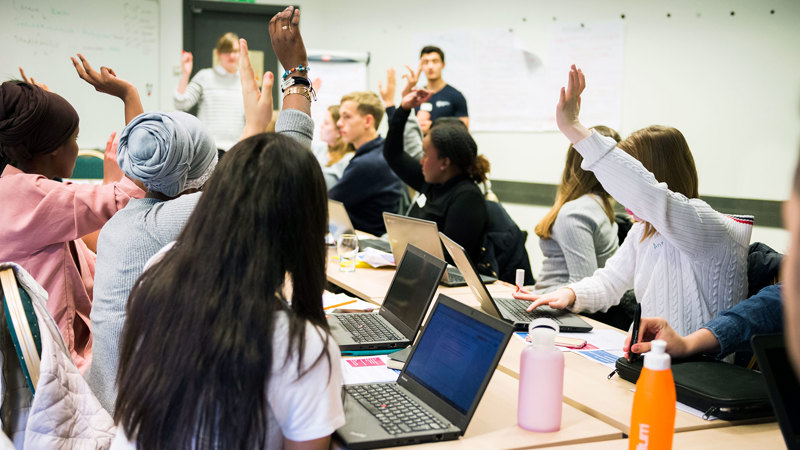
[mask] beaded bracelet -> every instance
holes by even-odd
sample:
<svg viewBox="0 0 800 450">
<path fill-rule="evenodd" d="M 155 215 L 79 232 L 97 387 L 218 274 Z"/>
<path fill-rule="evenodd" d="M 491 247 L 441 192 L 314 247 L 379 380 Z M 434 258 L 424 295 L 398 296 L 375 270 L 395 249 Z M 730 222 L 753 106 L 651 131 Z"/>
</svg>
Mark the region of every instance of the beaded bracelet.
<svg viewBox="0 0 800 450">
<path fill-rule="evenodd" d="M 295 72 L 300 72 L 304 71 L 306 72 L 310 71 L 310 66 L 306 65 L 305 67 L 301 64 L 294 68 L 288 69 L 284 72 L 284 73 L 282 77 L 284 80 L 288 78 L 290 74 L 294 73 Z"/>
</svg>

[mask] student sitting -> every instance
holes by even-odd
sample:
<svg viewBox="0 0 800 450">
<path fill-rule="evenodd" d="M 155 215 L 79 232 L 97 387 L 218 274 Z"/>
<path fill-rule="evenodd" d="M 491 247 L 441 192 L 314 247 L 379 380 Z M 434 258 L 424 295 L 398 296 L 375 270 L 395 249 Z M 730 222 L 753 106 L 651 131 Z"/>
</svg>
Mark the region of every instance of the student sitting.
<svg viewBox="0 0 800 450">
<path fill-rule="evenodd" d="M 145 194 L 132 180 L 123 177 L 114 160 L 111 145 L 107 150 L 104 174 L 107 180 L 119 181 L 103 185 L 61 183 L 54 179 L 71 177 L 78 154 L 77 138 L 80 116 L 64 98 L 32 84 L 12 81 L 0 84 L 0 196 L 2 203 L 0 210 L 0 261 L 14 262 L 24 267 L 49 294 L 47 308 L 55 320 L 76 365 L 83 371 L 91 361 L 91 329 L 89 317 L 91 311 L 95 256 L 79 238 L 98 229 L 133 197 L 141 197 Z M 124 100 L 126 123 L 143 110 L 137 92 L 130 83 L 115 76 L 112 70 L 103 68 L 97 73 L 81 55 L 82 64 L 72 59 L 78 73 L 99 91 Z"/>
<path fill-rule="evenodd" d="M 639 330 L 639 341 L 630 349 L 630 335 L 622 349 L 626 352 L 644 353 L 650 351 L 650 341 L 658 338 L 667 342 L 666 351 L 675 358 L 685 357 L 700 353 L 711 354 L 720 359 L 735 351 L 750 350 L 750 338 L 756 334 L 783 333 L 783 320 L 781 294 L 781 284 L 776 284 L 764 288 L 757 293 L 704 324 L 700 329 L 684 337 L 678 335 L 665 319 L 659 317 L 641 318 Z"/>
<path fill-rule="evenodd" d="M 382 153 L 384 139 L 378 135 L 377 130 L 384 113 L 383 106 L 377 95 L 371 92 L 355 92 L 342 97 L 340 108 L 340 117 L 337 123 L 343 141 L 352 144 L 357 151 L 345 169 L 339 182 L 328 193 L 329 198 L 343 203 L 355 228 L 377 236 L 383 235 L 386 231 L 382 215 L 384 211 L 397 212 L 403 184 L 389 167 Z"/>
<path fill-rule="evenodd" d="M 217 153 L 214 141 L 197 118 L 182 112 L 167 113 L 148 113 L 140 115 L 125 128 L 120 139 L 119 160 L 124 172 L 148 186 L 146 199 L 133 201 L 102 229 L 99 239 L 94 309 L 91 316 L 95 337 L 96 356 L 86 376 L 90 386 L 105 409 L 112 413 L 117 393 L 116 384 L 120 336 L 126 320 L 127 299 L 146 262 L 162 247 L 176 238 L 191 215 L 200 197 L 198 190 L 204 186 L 217 164 Z M 262 107 L 259 111 L 249 110 L 246 120 L 245 134 L 255 134 L 265 129 L 272 115 L 272 77 L 269 72 L 265 76 L 260 98 L 248 57 L 247 42 L 241 39 L 239 46 L 243 63 L 240 69 L 246 103 L 255 98 Z M 275 126 L 280 132 L 301 131 L 294 136 L 306 136 L 312 133 L 313 125 L 308 115 L 309 107 L 306 101 L 301 110 L 285 108 Z M 283 55 L 279 47 L 276 53 L 281 56 L 285 67 L 294 61 Z M 300 139 L 304 147 L 309 145 L 309 139 Z M 283 107 L 288 108 L 292 100 L 289 96 Z M 305 66 L 305 54 L 292 57 L 300 58 Z"/>
<path fill-rule="evenodd" d="M 642 307 L 643 315 L 665 317 L 682 336 L 688 334 L 724 310 L 732 307 L 747 296 L 746 260 L 753 220 L 723 215 L 698 198 L 697 175 L 692 155 L 682 134 L 674 128 L 652 126 L 635 132 L 616 147 L 615 141 L 585 128 L 579 121 L 580 95 L 586 85 L 583 74 L 573 66 L 570 72 L 568 89 L 562 89 L 556 113 L 557 125 L 584 158 L 583 168 L 593 172 L 607 192 L 639 217 L 618 251 L 593 276 L 541 296 L 521 292 L 514 297 L 533 301 L 530 310 L 545 303 L 553 307 L 592 312 L 607 309 L 618 302 L 625 291 L 632 288 Z"/>
<path fill-rule="evenodd" d="M 534 229 L 540 239 L 539 243 L 544 257 L 541 270 L 534 288 L 534 293 L 543 294 L 590 276 L 608 260 L 618 250 L 619 244 L 612 199 L 592 172 L 581 169 L 583 158 L 570 144 L 567 154 L 566 163 L 558 189 L 555 204 Z M 621 138 L 617 132 L 605 126 L 597 126 L 592 129 L 619 142 Z"/>
<path fill-rule="evenodd" d="M 477 183 L 484 182 L 490 165 L 484 156 L 477 154 L 477 146 L 463 123 L 457 119 L 439 119 L 431 128 L 430 132 L 423 140 L 423 158 L 418 162 L 403 152 L 403 133 L 410 111 L 430 98 L 432 92 L 423 90 L 414 90 L 404 98 L 391 120 L 383 153 L 392 170 L 407 184 L 420 193 L 408 215 L 436 222 L 439 230 L 464 247 L 471 259 L 477 262 L 482 260 L 482 245 L 488 222 L 488 218 L 485 201 Z"/>
<path fill-rule="evenodd" d="M 114 417 L 120 428 L 111 448 L 328 448 L 332 431 L 344 424 L 341 390 L 342 380 L 338 347 L 329 334 L 321 299 L 325 283 L 327 215 L 325 182 L 313 154 L 295 141 L 279 134 L 266 133 L 252 136 L 234 146 L 213 174 L 195 210 L 172 249 L 141 276 L 132 290 L 120 349 L 119 390 Z M 298 35 L 297 17 L 290 23 L 293 7 L 288 7 L 269 23 L 272 43 L 281 42 L 281 34 Z"/>
<path fill-rule="evenodd" d="M 336 124 L 340 118 L 339 105 L 333 105 L 328 107 L 327 112 L 320 127 L 320 133 L 323 145 L 314 148 L 313 151 L 321 166 L 326 183 L 327 189 L 330 189 L 338 183 L 345 169 L 354 155 L 355 150 L 352 144 L 346 143 L 341 139 L 341 135 Z"/>
</svg>

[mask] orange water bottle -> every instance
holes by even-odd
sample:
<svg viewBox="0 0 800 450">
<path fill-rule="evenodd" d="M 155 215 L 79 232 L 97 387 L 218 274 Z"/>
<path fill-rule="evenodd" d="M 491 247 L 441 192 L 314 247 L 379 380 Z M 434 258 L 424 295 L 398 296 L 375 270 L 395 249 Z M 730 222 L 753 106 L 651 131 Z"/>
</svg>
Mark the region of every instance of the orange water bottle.
<svg viewBox="0 0 800 450">
<path fill-rule="evenodd" d="M 665 352 L 666 342 L 662 340 L 654 340 L 651 344 L 651 351 L 644 355 L 644 366 L 636 384 L 636 389 L 634 397 L 629 439 L 629 450 L 654 450 L 671 449 L 673 440 L 676 409 L 676 394 L 674 381 L 670 365 L 670 356 Z"/>
</svg>

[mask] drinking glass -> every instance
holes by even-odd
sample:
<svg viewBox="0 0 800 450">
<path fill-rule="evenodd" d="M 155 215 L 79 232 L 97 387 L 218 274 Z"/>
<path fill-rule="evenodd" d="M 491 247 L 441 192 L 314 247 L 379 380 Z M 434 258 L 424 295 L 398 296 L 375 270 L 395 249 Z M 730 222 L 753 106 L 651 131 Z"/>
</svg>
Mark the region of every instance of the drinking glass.
<svg viewBox="0 0 800 450">
<path fill-rule="evenodd" d="M 351 272 L 355 271 L 356 262 L 356 258 L 358 251 L 358 237 L 354 234 L 341 234 L 338 239 L 337 244 L 337 251 L 339 259 L 339 270 L 345 272 Z"/>
</svg>

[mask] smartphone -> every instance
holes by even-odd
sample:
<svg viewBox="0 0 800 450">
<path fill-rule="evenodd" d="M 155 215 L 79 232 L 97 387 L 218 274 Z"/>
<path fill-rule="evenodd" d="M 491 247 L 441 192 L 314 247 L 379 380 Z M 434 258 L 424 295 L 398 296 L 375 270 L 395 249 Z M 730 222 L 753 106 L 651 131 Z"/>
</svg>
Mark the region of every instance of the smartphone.
<svg viewBox="0 0 800 450">
<path fill-rule="evenodd" d="M 572 349 L 579 349 L 585 347 L 587 343 L 585 339 L 573 338 L 569 337 L 557 336 L 555 339 L 555 345 L 557 346 L 564 347 Z"/>
</svg>

